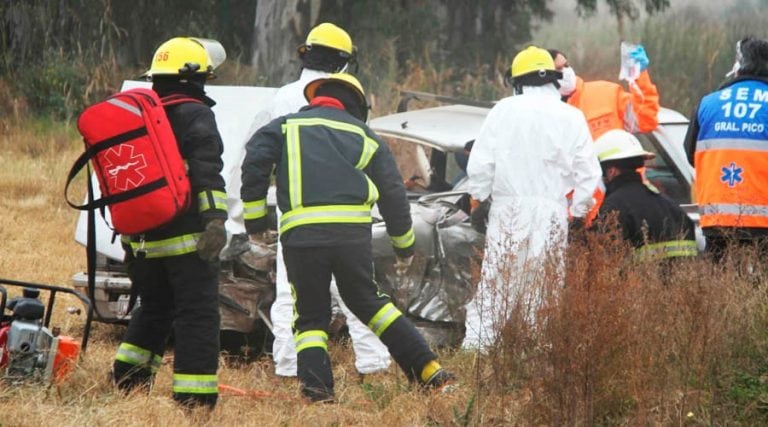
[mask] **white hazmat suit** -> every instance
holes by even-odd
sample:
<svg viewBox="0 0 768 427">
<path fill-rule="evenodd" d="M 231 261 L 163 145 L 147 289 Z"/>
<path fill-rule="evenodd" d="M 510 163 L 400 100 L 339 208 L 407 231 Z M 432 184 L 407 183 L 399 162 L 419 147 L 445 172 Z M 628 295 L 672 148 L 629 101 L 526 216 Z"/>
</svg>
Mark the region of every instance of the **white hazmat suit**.
<svg viewBox="0 0 768 427">
<path fill-rule="evenodd" d="M 280 376 L 297 376 L 297 356 L 292 329 L 294 314 L 293 310 L 294 302 L 282 254 L 282 245 L 278 242 L 277 254 L 276 297 L 270 312 L 274 335 L 273 356 L 276 374 Z M 356 358 L 355 365 L 359 373 L 366 374 L 388 369 L 390 362 L 390 356 L 388 350 L 375 334 L 355 316 L 343 303 L 334 280 L 331 284 L 331 294 L 333 302 L 337 304 L 345 315 Z M 275 118 L 298 111 L 308 104 L 304 95 L 304 88 L 309 82 L 328 76 L 329 73 L 304 68 L 299 79 L 283 86 L 276 92 L 271 105 L 269 117 L 257 117 L 252 129 L 251 135 L 260 127 Z M 237 220 L 241 225 L 243 220 L 241 215 Z M 241 177 L 237 176 L 237 182 L 241 183 Z M 278 219 L 281 212 L 277 211 Z"/>
<path fill-rule="evenodd" d="M 471 153 L 467 167 L 469 192 L 475 200 L 492 199 L 487 226 L 485 253 L 480 282 L 475 297 L 467 305 L 466 334 L 462 347 L 469 349 L 486 349 L 494 343 L 501 328 L 514 309 L 523 310 L 525 320 L 532 321 L 541 295 L 535 282 L 543 277 L 546 259 L 554 254 L 558 272 L 562 272 L 562 257 L 567 239 L 568 221 L 568 203 L 566 195 L 573 191 L 571 212 L 574 217 L 584 217 L 593 203 L 592 194 L 601 179 L 601 171 L 587 123 L 581 111 L 561 101 L 560 94 L 552 83 L 541 86 L 524 86 L 522 94 L 503 99 L 494 106 L 485 120 Z"/>
</svg>

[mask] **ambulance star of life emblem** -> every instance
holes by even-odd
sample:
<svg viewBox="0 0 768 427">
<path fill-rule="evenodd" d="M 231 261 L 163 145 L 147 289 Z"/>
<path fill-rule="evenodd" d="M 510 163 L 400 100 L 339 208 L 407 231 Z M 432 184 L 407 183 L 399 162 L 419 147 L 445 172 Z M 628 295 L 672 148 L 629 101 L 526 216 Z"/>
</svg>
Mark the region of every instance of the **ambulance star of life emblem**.
<svg viewBox="0 0 768 427">
<path fill-rule="evenodd" d="M 118 190 L 124 191 L 135 188 L 142 184 L 145 180 L 145 175 L 140 171 L 147 167 L 146 161 L 143 154 L 135 155 L 134 150 L 134 146 L 130 144 L 121 144 L 106 151 L 103 157 L 105 164 L 105 169 L 111 182 L 111 187 Z"/>
<path fill-rule="evenodd" d="M 730 163 L 730 165 L 722 167 L 721 170 L 723 174 L 720 178 L 721 182 L 725 183 L 731 188 L 743 181 L 742 173 L 744 168 L 738 166 L 734 163 Z"/>
</svg>

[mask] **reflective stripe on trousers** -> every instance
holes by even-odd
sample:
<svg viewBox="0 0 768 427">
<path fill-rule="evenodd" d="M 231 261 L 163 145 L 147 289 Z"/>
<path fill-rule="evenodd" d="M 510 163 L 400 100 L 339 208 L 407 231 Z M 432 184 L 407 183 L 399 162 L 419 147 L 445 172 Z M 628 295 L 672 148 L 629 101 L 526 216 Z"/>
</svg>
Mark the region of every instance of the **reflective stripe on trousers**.
<svg viewBox="0 0 768 427">
<path fill-rule="evenodd" d="M 161 365 L 162 359 L 160 355 L 154 354 L 150 351 L 123 341 L 119 347 L 115 359 L 128 364 L 137 366 L 144 365 L 148 365 L 152 373 L 155 373 Z"/>
<path fill-rule="evenodd" d="M 367 326 L 379 337 L 383 334 L 386 330 L 396 319 L 403 314 L 391 303 L 387 303 L 372 317 Z"/>
<path fill-rule="evenodd" d="M 218 383 L 216 374 L 203 374 L 199 375 L 195 374 L 180 374 L 174 373 L 173 378 L 173 384 L 172 389 L 174 393 L 205 394 L 214 394 L 218 393 Z"/>
<path fill-rule="evenodd" d="M 320 348 L 327 352 L 327 346 L 328 336 L 326 332 L 319 330 L 304 331 L 306 332 L 297 333 L 294 339 L 297 353 L 309 348 Z"/>
</svg>

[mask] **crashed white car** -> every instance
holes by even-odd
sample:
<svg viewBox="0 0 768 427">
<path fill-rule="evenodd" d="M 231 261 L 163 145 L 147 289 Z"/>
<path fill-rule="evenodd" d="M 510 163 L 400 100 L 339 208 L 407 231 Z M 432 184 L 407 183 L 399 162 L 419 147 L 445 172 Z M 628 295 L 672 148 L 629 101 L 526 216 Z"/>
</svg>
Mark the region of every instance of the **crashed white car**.
<svg viewBox="0 0 768 427">
<path fill-rule="evenodd" d="M 417 99 L 445 102 L 449 105 L 407 111 L 407 102 L 402 102 L 398 113 L 371 119 L 369 126 L 389 144 L 398 162 L 403 179 L 412 182 L 409 194 L 416 237 L 416 252 L 413 263 L 406 276 L 395 275 L 395 256 L 382 219 L 374 209 L 373 240 L 375 275 L 380 288 L 392 296 L 395 302 L 435 346 L 456 346 L 463 336 L 464 307 L 474 288 L 473 272 L 477 273 L 481 264 L 484 236 L 472 229 L 469 220 L 469 198 L 463 189 L 466 180 L 461 166 L 466 143 L 475 139 L 492 104 L 459 100 L 414 92 L 403 92 L 404 100 Z M 263 335 L 269 328 L 269 306 L 273 299 L 273 286 L 268 269 L 250 254 L 247 239 L 230 245 L 229 252 L 225 251 L 221 282 L 222 329 Z M 690 205 L 690 192 L 693 170 L 686 160 L 682 142 L 689 122 L 684 116 L 672 110 L 662 109 L 659 115 L 660 127 L 651 133 L 638 135 L 644 149 L 658 154 L 648 165 L 646 177 L 662 191 L 681 204 L 697 223 L 698 217 L 695 205 Z M 237 173 L 243 144 L 253 119 L 274 93 L 273 88 L 259 88 L 207 86 L 208 93 L 219 103 L 214 108 L 225 145 L 224 174 Z M 127 306 L 130 284 L 121 265 L 122 249 L 102 220 L 97 228 L 99 258 L 96 282 L 97 321 L 123 322 L 128 320 Z M 74 276 L 74 285 L 84 291 L 88 279 L 84 272 Z M 85 243 L 85 219 L 82 215 L 76 234 L 77 241 Z M 233 201 L 239 197 L 239 189 L 228 188 L 228 198 Z M 274 195 L 269 203 L 274 206 Z"/>
<path fill-rule="evenodd" d="M 383 223 L 374 224 L 374 258 L 377 282 L 382 289 L 389 293 L 433 344 L 450 346 L 460 343 L 464 326 L 464 306 L 474 288 L 471 272 L 479 272 L 484 237 L 471 228 L 468 215 L 468 198 L 463 188 L 465 181 L 460 163 L 466 143 L 475 139 L 492 103 L 467 102 L 416 92 L 405 92 L 405 98 L 454 103 L 449 105 L 405 111 L 371 120 L 370 126 L 391 145 L 396 156 L 407 157 L 398 161 L 404 179 L 414 178 L 421 179 L 422 194 L 413 193 L 412 212 L 417 240 L 414 264 L 407 277 L 400 278 L 393 272 L 394 254 L 386 238 L 386 232 Z M 688 126 L 688 119 L 674 110 L 662 108 L 659 114 L 659 127 L 652 132 L 637 135 L 644 149 L 656 153 L 656 158 L 647 163 L 646 176 L 659 190 L 678 202 L 698 226 L 698 211 L 690 198 L 693 169 L 686 159 L 682 143 Z M 704 239 L 697 225 L 697 241 L 699 249 L 703 251 Z M 431 188 L 444 188 L 451 185 L 451 190 L 429 193 Z M 401 103 L 400 110 L 406 110 L 405 103 Z"/>
</svg>

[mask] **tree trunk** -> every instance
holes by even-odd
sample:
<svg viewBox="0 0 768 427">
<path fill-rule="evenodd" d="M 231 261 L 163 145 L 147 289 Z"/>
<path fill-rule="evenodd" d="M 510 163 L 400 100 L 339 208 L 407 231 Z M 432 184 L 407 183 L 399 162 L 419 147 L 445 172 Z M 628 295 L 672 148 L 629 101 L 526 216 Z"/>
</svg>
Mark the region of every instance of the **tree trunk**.
<svg viewBox="0 0 768 427">
<path fill-rule="evenodd" d="M 257 2 L 254 29 L 254 37 L 252 63 L 261 77 L 265 78 L 268 85 L 279 86 L 296 78 L 301 65 L 296 53 L 296 49 L 304 40 L 309 30 L 316 24 L 321 4 L 320 0 L 261 0 Z"/>
</svg>

